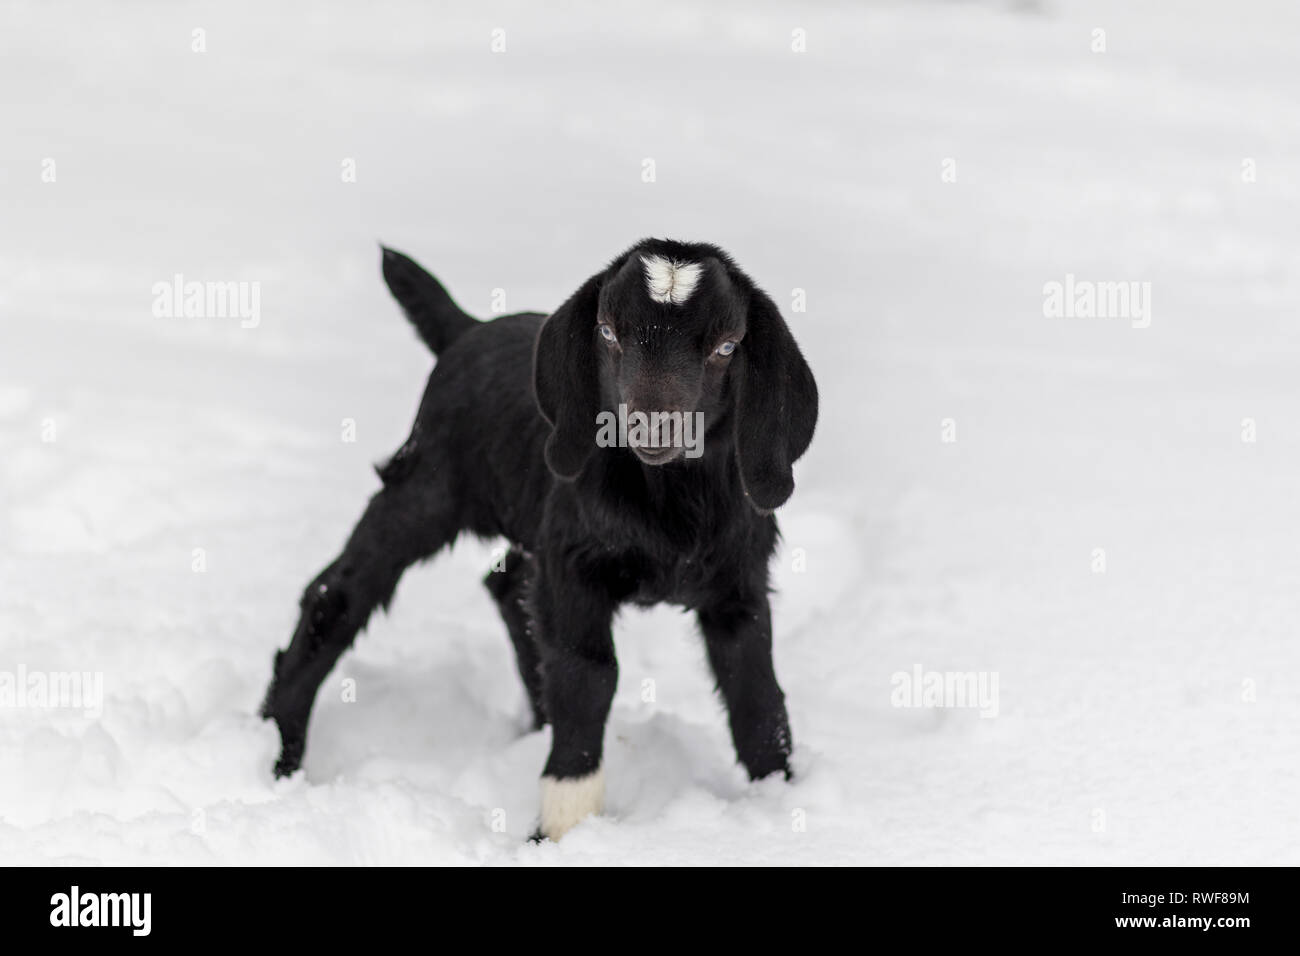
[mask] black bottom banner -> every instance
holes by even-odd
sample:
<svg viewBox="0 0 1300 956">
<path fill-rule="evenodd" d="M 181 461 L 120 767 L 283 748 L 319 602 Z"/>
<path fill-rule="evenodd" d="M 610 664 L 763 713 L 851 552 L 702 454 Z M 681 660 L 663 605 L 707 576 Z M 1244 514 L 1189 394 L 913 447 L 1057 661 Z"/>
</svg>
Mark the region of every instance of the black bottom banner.
<svg viewBox="0 0 1300 956">
<path fill-rule="evenodd" d="M 652 936 L 683 923 L 700 926 L 698 934 L 740 944 L 754 927 L 823 937 L 830 932 L 858 939 L 924 939 L 925 944 L 1133 939 L 1140 945 L 1183 945 L 1197 939 L 1228 947 L 1292 938 L 1286 908 L 1296 882 L 1294 869 L 829 869 L 818 871 L 697 870 L 542 873 L 535 868 L 486 871 L 456 869 L 12 868 L 1 871 L 0 917 L 8 943 L 110 942 L 130 946 L 151 942 L 361 944 L 387 938 L 390 933 L 497 932 L 512 925 L 527 933 L 569 915 L 587 932 L 595 918 L 623 922 Z"/>
</svg>

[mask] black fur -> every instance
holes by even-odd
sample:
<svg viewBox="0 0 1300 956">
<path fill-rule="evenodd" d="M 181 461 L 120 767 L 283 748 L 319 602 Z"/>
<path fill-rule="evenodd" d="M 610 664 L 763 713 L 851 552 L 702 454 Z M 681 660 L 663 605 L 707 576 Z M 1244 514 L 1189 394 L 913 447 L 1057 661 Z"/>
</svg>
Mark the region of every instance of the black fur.
<svg viewBox="0 0 1300 956">
<path fill-rule="evenodd" d="M 262 714 L 277 721 L 283 743 L 276 774 L 291 774 L 301 762 L 310 713 L 319 685 L 376 607 L 387 604 L 405 568 L 450 544 L 461 531 L 512 542 L 502 570 L 489 574 L 486 582 L 506 622 L 537 725 L 552 723 L 552 749 L 543 773 L 559 779 L 587 776 L 601 765 L 603 731 L 618 676 L 610 623 L 621 604 L 671 602 L 696 612 L 740 761 L 753 779 L 788 770 L 791 741 L 783 696 L 772 667 L 768 567 L 779 533 L 771 512 L 789 498 L 794 485 L 790 467 L 811 441 L 817 415 L 816 384 L 775 304 L 720 250 L 709 245 L 645 239 L 593 276 L 550 317 L 522 313 L 479 323 L 461 311 L 437 282 L 407 257 L 384 249 L 384 277 L 424 341 L 441 356 L 428 382 L 410 438 L 379 472 L 383 482 L 339 557 L 314 580 L 303 595 L 301 619 L 290 646 L 278 654 Z M 596 447 L 596 415 L 622 403 L 635 410 L 702 412 L 706 426 L 702 456 L 663 459 L 651 448 Z M 651 254 L 704 265 L 695 292 L 680 306 L 653 302 L 646 289 L 641 256 Z M 716 351 L 725 340 L 738 343 L 729 358 Z M 615 341 L 606 341 L 599 325 L 608 324 Z"/>
</svg>

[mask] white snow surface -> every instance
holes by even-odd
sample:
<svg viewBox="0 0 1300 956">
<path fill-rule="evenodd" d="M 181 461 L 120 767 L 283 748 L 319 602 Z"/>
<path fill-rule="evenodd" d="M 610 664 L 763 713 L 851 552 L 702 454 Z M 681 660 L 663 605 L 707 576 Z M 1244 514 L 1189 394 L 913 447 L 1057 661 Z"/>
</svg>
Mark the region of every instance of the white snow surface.
<svg viewBox="0 0 1300 956">
<path fill-rule="evenodd" d="M 6 4 L 0 22 L 0 670 L 102 672 L 104 711 L 0 707 L 0 862 L 10 864 L 1300 864 L 1299 501 L 1300 6 L 1278 2 L 667 3 Z M 791 711 L 797 780 L 749 783 L 736 762 L 692 618 L 671 608 L 623 612 L 615 629 L 621 677 L 606 737 L 607 810 L 555 844 L 529 845 L 550 731 L 525 732 L 525 702 L 503 626 L 482 586 L 492 545 L 471 540 L 406 574 L 389 614 L 376 616 L 320 692 L 303 773 L 275 782 L 276 730 L 256 717 L 274 651 L 290 638 L 302 588 L 336 553 L 378 482 L 370 467 L 403 442 L 432 362 L 379 279 L 378 240 L 415 256 L 472 312 L 554 308 L 615 253 L 647 235 L 720 243 L 779 301 L 820 382 L 822 419 L 780 520 L 785 540 L 774 566 L 775 660 Z M 1044 283 L 1078 279 L 1151 282 L 1151 321 L 1044 317 Z M 893 707 L 891 675 L 915 668 L 997 673 L 1000 711 Z M 154 317 L 152 285 L 186 280 L 260 282 L 262 319 Z"/>
</svg>

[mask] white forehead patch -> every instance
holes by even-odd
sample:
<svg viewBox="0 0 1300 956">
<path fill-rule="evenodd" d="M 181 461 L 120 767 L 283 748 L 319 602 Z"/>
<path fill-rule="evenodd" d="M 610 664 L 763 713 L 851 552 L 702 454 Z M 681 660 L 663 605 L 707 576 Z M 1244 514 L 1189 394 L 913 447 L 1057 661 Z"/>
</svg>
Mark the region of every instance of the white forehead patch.
<svg viewBox="0 0 1300 956">
<path fill-rule="evenodd" d="M 687 301 L 695 289 L 703 270 L 699 264 L 668 259 L 658 255 L 641 256 L 650 298 L 656 302 L 680 305 Z"/>
</svg>

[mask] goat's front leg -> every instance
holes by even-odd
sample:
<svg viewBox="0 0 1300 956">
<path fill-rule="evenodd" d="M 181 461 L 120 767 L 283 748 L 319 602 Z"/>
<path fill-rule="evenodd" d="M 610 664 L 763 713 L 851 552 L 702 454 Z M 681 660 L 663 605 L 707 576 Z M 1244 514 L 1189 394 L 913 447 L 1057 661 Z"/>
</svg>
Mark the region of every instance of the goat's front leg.
<svg viewBox="0 0 1300 956">
<path fill-rule="evenodd" d="M 617 682 L 617 666 L 610 626 L 615 604 L 600 585 L 544 557 L 539 562 L 537 585 L 534 597 L 535 624 L 542 665 L 544 706 L 552 728 L 551 751 L 541 779 L 541 816 L 538 836 L 557 840 L 584 817 L 602 812 L 604 795 L 602 760 L 604 730 Z"/>
<path fill-rule="evenodd" d="M 748 593 L 742 591 L 698 609 L 697 616 L 706 642 L 708 658 L 720 692 L 727 707 L 731 732 L 738 758 L 753 780 L 779 772 L 790 778 L 789 761 L 792 743 L 783 692 L 777 682 L 772 661 L 771 616 L 765 588 L 755 588 Z"/>
</svg>

